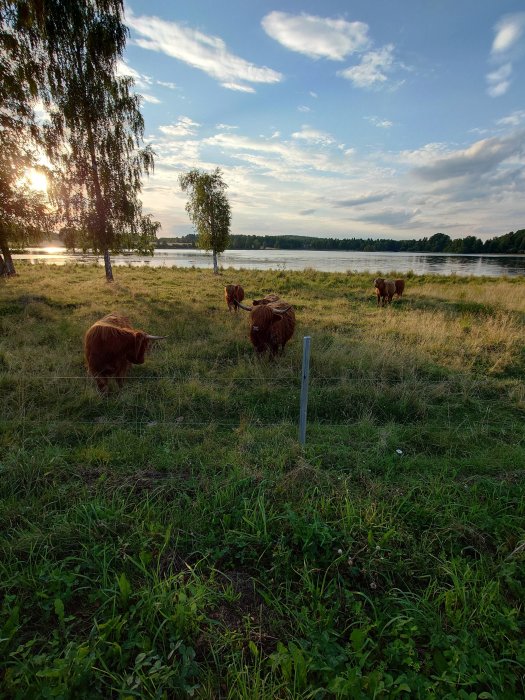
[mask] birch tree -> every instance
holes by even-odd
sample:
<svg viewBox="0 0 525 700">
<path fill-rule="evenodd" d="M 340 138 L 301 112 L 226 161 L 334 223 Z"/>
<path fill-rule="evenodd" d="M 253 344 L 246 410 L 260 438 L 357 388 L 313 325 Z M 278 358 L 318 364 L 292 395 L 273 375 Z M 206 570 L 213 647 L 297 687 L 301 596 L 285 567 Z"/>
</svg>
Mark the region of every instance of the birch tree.
<svg viewBox="0 0 525 700">
<path fill-rule="evenodd" d="M 41 52 L 45 73 L 37 86 L 51 116 L 44 130 L 47 152 L 57 171 L 55 197 L 64 216 L 63 224 L 66 228 L 80 232 L 84 240 L 78 243 L 104 255 L 106 280 L 113 281 L 111 254 L 127 248 L 142 253 L 152 253 L 159 224 L 143 213 L 139 198 L 143 175 L 153 171 L 154 153 L 150 146 L 143 146 L 144 122 L 140 110 L 140 97 L 132 92 L 133 79 L 117 76 L 117 62 L 122 57 L 128 32 L 123 20 L 123 4 L 121 0 L 39 0 L 0 0 L 13 8 L 18 32 L 30 38 Z"/>
<path fill-rule="evenodd" d="M 185 208 L 197 232 L 197 246 L 205 250 L 212 251 L 214 274 L 218 274 L 218 255 L 228 247 L 230 236 L 231 210 L 225 191 L 227 186 L 223 179 L 221 169 L 217 167 L 212 173 L 207 173 L 198 169 L 192 169 L 188 173 L 180 175 L 179 180 L 182 191 L 187 192 L 189 197 Z"/>
<path fill-rule="evenodd" d="M 51 224 L 45 195 L 31 188 L 27 174 L 37 163 L 36 148 L 39 142 L 40 132 L 36 121 L 34 108 L 43 76 L 42 64 L 38 50 L 29 36 L 19 32 L 19 13 L 13 4 L 0 0 L 0 220 L 0 275 L 10 276 L 16 272 L 11 252 L 11 246 L 23 246 L 39 243 Z"/>
</svg>

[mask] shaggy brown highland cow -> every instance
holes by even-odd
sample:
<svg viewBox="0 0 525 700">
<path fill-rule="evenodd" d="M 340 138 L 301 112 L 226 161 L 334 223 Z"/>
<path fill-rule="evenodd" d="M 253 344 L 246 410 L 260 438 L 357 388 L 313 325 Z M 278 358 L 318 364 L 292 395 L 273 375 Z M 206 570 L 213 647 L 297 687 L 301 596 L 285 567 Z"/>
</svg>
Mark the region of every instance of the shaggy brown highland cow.
<svg viewBox="0 0 525 700">
<path fill-rule="evenodd" d="M 155 336 L 149 335 L 142 331 L 133 329 L 127 317 L 115 313 L 111 313 L 93 324 L 86 333 L 84 339 L 84 349 L 87 368 L 90 375 L 94 377 L 100 391 L 104 393 L 108 391 L 109 379 L 114 378 L 120 387 L 131 365 L 132 364 L 143 364 L 146 352 L 152 340 L 161 339 L 166 336 Z"/>
<path fill-rule="evenodd" d="M 376 278 L 374 281 L 375 292 L 377 297 L 377 305 L 379 306 L 381 300 L 381 305 L 383 306 L 387 303 L 391 303 L 394 294 L 396 290 L 394 281 L 390 280 L 386 280 L 383 278 Z"/>
<path fill-rule="evenodd" d="M 250 312 L 250 339 L 256 351 L 263 354 L 268 348 L 270 357 L 274 358 L 280 348 L 282 352 L 286 344 L 293 335 L 295 327 L 295 314 L 292 306 L 275 295 L 268 295 L 263 300 L 254 301 L 254 305 L 249 307 L 239 304 L 242 309 Z M 273 301 L 267 298 L 272 296 Z"/>
<path fill-rule="evenodd" d="M 405 280 L 403 279 L 396 279 L 395 281 L 394 279 L 395 288 L 396 292 L 395 292 L 398 297 L 401 297 L 403 294 L 405 286 Z"/>
</svg>

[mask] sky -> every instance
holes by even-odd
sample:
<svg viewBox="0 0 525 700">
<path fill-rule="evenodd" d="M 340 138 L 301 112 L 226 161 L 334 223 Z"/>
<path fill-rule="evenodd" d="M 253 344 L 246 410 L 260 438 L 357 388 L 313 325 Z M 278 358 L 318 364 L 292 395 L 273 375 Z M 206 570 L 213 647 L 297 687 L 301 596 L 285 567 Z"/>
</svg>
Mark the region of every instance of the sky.
<svg viewBox="0 0 525 700">
<path fill-rule="evenodd" d="M 186 196 L 179 188 L 179 175 L 192 168 L 222 170 L 232 211 L 231 233 L 253 235 L 307 235 L 338 238 L 419 238 L 441 232 L 454 238 L 472 235 L 485 239 L 525 227 L 525 2 L 521 0 L 362 0 L 346 1 L 195 0 L 183 3 L 158 0 L 129 0 L 124 15 L 130 34 L 119 73 L 134 77 L 146 124 L 145 139 L 156 151 L 155 173 L 143 182 L 143 208 L 162 224 L 161 237 L 185 235 L 193 231 L 185 210 Z"/>
</svg>

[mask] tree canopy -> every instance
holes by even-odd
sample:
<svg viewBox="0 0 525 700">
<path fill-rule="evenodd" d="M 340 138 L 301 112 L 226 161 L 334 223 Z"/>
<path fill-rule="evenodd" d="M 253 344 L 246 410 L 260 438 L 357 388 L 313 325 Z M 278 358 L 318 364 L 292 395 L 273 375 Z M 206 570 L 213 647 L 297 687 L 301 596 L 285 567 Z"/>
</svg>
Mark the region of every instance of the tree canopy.
<svg viewBox="0 0 525 700">
<path fill-rule="evenodd" d="M 27 175 L 28 171 L 37 165 L 36 147 L 39 143 L 39 129 L 35 118 L 34 107 L 43 73 L 38 51 L 36 51 L 31 37 L 18 32 L 19 24 L 19 13 L 15 4 L 2 1 L 0 5 L 0 123 L 0 274 L 14 275 L 15 269 L 11 254 L 11 247 L 38 243 L 52 224 L 43 194 L 31 188 Z"/>
<path fill-rule="evenodd" d="M 197 232 L 197 245 L 204 250 L 211 250 L 213 254 L 214 273 L 218 274 L 217 256 L 228 247 L 230 236 L 231 210 L 225 191 L 227 186 L 223 179 L 221 169 L 217 167 L 211 174 L 194 168 L 185 174 L 181 174 L 179 178 L 181 189 L 189 195 L 186 210 Z"/>
<path fill-rule="evenodd" d="M 16 42 L 8 49 L 29 62 L 24 46 L 30 45 L 41 66 L 32 90 L 40 95 L 51 117 L 43 128 L 46 150 L 56 170 L 54 195 L 63 214 L 62 224 L 67 233 L 66 240 L 74 245 L 104 254 L 107 280 L 113 279 L 109 253 L 129 249 L 152 254 L 159 224 L 143 213 L 140 198 L 142 176 L 153 170 L 154 154 L 150 146 L 142 147 L 144 124 L 140 109 L 140 98 L 132 92 L 133 79 L 117 76 L 117 60 L 122 57 L 128 31 L 123 22 L 123 3 L 119 0 L 46 0 L 45 4 L 37 0 L 3 0 L 5 25 L 11 29 Z"/>
</svg>

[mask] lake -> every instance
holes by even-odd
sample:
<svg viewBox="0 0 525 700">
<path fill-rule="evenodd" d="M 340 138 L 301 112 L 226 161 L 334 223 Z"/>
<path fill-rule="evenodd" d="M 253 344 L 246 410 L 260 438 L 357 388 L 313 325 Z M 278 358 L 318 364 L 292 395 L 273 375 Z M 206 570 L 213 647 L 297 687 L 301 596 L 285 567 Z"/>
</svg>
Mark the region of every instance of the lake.
<svg viewBox="0 0 525 700">
<path fill-rule="evenodd" d="M 401 273 L 412 271 L 417 274 L 492 276 L 496 277 L 525 275 L 525 255 L 466 255 L 418 253 L 354 252 L 267 250 L 229 250 L 219 257 L 219 264 L 224 268 L 300 270 L 311 268 L 322 271 L 341 272 L 380 272 L 384 274 L 394 271 Z M 156 250 L 154 256 L 118 255 L 111 257 L 114 265 L 165 267 L 189 267 L 212 268 L 212 255 L 193 249 L 178 249 L 174 250 Z M 14 259 L 25 260 L 32 263 L 67 264 L 72 262 L 104 265 L 102 257 L 66 253 L 63 248 L 48 247 L 44 248 L 31 248 L 25 253 L 12 255 Z"/>
</svg>

